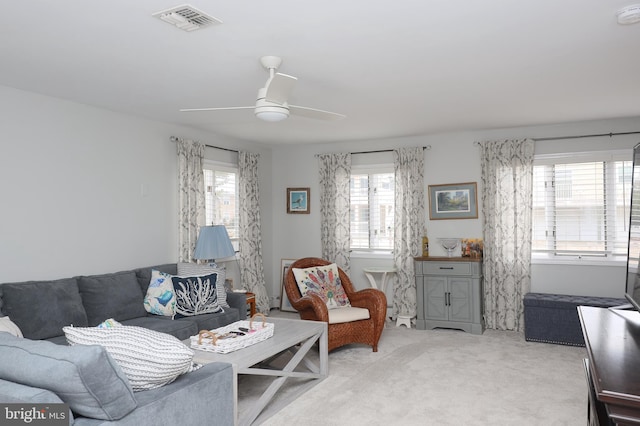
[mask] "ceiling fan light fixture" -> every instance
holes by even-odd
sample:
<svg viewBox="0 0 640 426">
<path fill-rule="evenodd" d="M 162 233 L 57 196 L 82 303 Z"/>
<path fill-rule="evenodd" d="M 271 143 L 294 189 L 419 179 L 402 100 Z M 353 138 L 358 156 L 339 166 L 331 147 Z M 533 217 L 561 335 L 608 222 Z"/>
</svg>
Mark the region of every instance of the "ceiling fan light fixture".
<svg viewBox="0 0 640 426">
<path fill-rule="evenodd" d="M 278 110 L 274 111 L 268 110 L 262 110 L 260 111 L 256 110 L 255 115 L 260 119 L 264 121 L 271 122 L 276 122 L 281 121 L 288 118 L 289 114 L 283 111 Z"/>
</svg>

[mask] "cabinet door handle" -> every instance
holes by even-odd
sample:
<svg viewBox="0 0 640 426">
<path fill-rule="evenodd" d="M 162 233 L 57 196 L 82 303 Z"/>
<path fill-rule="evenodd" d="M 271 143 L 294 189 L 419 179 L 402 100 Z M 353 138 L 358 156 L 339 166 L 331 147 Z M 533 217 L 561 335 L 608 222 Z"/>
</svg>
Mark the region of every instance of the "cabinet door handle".
<svg viewBox="0 0 640 426">
<path fill-rule="evenodd" d="M 455 268 L 453 267 L 439 267 L 439 269 L 444 270 L 452 270 Z"/>
<path fill-rule="evenodd" d="M 445 294 L 445 302 L 446 306 L 450 306 L 450 293 L 448 292 L 446 293 Z"/>
</svg>

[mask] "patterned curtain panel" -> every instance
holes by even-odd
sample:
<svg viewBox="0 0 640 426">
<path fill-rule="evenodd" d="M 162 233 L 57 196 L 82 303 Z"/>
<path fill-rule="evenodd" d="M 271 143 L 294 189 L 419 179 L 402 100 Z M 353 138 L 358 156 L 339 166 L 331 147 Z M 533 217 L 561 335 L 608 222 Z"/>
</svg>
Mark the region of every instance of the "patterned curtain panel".
<svg viewBox="0 0 640 426">
<path fill-rule="evenodd" d="M 424 203 L 424 150 L 420 147 L 415 148 L 401 148 L 394 151 L 395 187 L 394 242 L 393 259 L 397 270 L 394 279 L 393 315 L 416 316 L 416 292 L 414 263 L 413 258 L 421 255 L 421 239 L 424 227 L 425 210 Z"/>
<path fill-rule="evenodd" d="M 334 154 L 321 154 L 317 156 L 319 160 L 320 190 L 321 234 L 322 258 L 334 262 L 348 274 L 350 267 L 350 187 L 351 153 L 336 153 Z"/>
<path fill-rule="evenodd" d="M 482 199 L 484 246 L 484 293 L 485 321 L 487 328 L 501 330 L 524 331 L 523 297 L 530 289 L 530 271 L 532 219 L 532 191 L 534 142 L 528 139 L 522 140 L 488 141 L 481 143 L 481 161 L 483 190 Z"/>
<path fill-rule="evenodd" d="M 270 304 L 265 285 L 261 235 L 259 199 L 258 168 L 259 154 L 239 151 L 239 199 L 240 203 L 239 210 L 239 265 L 241 282 L 244 288 L 256 294 L 256 307 L 259 312 L 269 315 Z"/>
<path fill-rule="evenodd" d="M 205 147 L 203 143 L 190 140 L 176 139 L 178 160 L 178 180 L 179 202 L 178 222 L 178 262 L 191 262 L 196 243 L 200 226 L 204 225 L 205 217 L 205 203 L 203 165 L 203 159 Z"/>
</svg>

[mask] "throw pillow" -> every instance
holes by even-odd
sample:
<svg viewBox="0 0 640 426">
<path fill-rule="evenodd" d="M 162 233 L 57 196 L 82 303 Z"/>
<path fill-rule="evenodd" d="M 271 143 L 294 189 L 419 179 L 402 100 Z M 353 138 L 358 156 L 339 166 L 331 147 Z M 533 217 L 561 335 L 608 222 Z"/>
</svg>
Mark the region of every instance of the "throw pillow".
<svg viewBox="0 0 640 426">
<path fill-rule="evenodd" d="M 333 309 L 351 305 L 345 292 L 339 277 L 337 264 L 333 263 L 325 266 L 317 266 L 303 269 L 299 268 L 293 268 L 293 273 L 300 291 L 303 296 L 309 292 L 315 293 L 319 295 L 327 305 L 327 309 Z"/>
<path fill-rule="evenodd" d="M 164 273 L 154 269 L 151 273 L 151 278 L 147 292 L 143 302 L 145 310 L 151 314 L 174 317 L 176 301 L 172 279 L 172 275 Z"/>
<path fill-rule="evenodd" d="M 98 325 L 97 324 L 97 328 L 111 328 L 119 326 L 122 326 L 122 324 L 112 318 L 105 320 L 104 322 Z"/>
<path fill-rule="evenodd" d="M 14 336 L 22 338 L 24 336 L 23 335 L 19 327 L 13 322 L 12 322 L 8 316 L 4 316 L 6 317 L 0 317 L 0 331 L 8 332 Z"/>
<path fill-rule="evenodd" d="M 226 288 L 225 290 L 224 284 L 226 280 L 226 267 L 215 267 L 208 265 L 200 265 L 193 263 L 186 263 L 178 263 L 177 267 L 178 275 L 181 276 L 201 276 L 208 275 L 213 273 L 217 274 L 216 286 L 218 299 L 218 304 L 222 307 L 230 307 L 227 301 Z"/>
<path fill-rule="evenodd" d="M 185 277 L 179 276 L 172 276 L 172 279 L 176 301 L 175 311 L 176 313 L 175 318 L 179 318 L 187 316 L 192 316 L 209 313 L 219 313 L 224 311 L 219 305 L 217 301 L 217 292 L 216 287 L 217 273 L 204 276 Z"/>
<path fill-rule="evenodd" d="M 70 345 L 101 345 L 118 364 L 127 377 L 134 391 L 138 391 L 157 388 L 172 382 L 179 376 L 193 369 L 192 360 L 194 352 L 175 337 L 141 327 L 133 326 L 117 326 L 110 328 L 82 327 L 64 327 L 63 330 Z"/>
</svg>

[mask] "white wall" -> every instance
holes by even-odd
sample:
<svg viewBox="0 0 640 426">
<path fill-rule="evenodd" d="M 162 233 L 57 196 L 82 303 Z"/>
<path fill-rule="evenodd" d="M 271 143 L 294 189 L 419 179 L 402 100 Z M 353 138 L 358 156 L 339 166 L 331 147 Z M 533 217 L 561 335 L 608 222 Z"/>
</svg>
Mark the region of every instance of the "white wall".
<svg viewBox="0 0 640 426">
<path fill-rule="evenodd" d="M 177 126 L 152 121 L 6 87 L 0 86 L 0 118 L 2 133 L 0 141 L 0 194 L 2 202 L 0 213 L 0 282 L 61 278 L 75 275 L 102 273 L 177 261 L 177 202 L 176 147 L 168 138 L 175 136 L 197 139 L 212 145 L 260 152 L 264 157 L 259 170 L 269 192 L 271 169 L 270 150 Z M 262 200 L 263 218 L 270 224 L 271 201 L 268 196 Z M 268 226 L 265 238 L 271 238 Z"/>
<path fill-rule="evenodd" d="M 279 263 L 280 258 L 296 258 L 321 255 L 318 179 L 316 154 L 331 152 L 350 152 L 382 150 L 405 146 L 431 146 L 430 150 L 425 151 L 425 223 L 428 231 L 431 255 L 445 255 L 444 250 L 436 244 L 438 237 L 483 238 L 481 205 L 478 218 L 466 220 L 429 220 L 427 185 L 469 182 L 478 182 L 479 197 L 482 191 L 479 149 L 474 145 L 474 141 L 523 138 L 540 138 L 557 136 L 640 131 L 640 117 L 626 119 L 617 119 L 543 126 L 461 132 L 378 140 L 299 146 L 284 146 L 275 148 L 273 154 L 273 167 L 274 231 L 278 237 L 273 241 L 274 263 L 279 264 L 274 270 L 273 282 L 278 283 L 280 278 Z M 623 297 L 625 265 L 611 266 L 591 266 L 545 265 L 535 264 L 532 269 L 532 291 L 585 295 Z M 640 139 L 640 135 L 536 142 L 536 154 L 632 148 Z M 285 214 L 286 187 L 311 187 L 311 215 Z M 352 262 L 351 278 L 359 289 L 370 286 L 361 268 L 367 266 L 392 264 L 389 259 L 369 258 L 354 258 Z M 271 289 L 273 295 L 280 295 L 280 289 L 278 284 Z"/>
<path fill-rule="evenodd" d="M 3 132 L 0 155 L 0 282 L 55 278 L 81 274 L 102 273 L 176 260 L 176 151 L 169 139 L 171 135 L 201 140 L 210 145 L 258 152 L 261 156 L 259 169 L 265 279 L 271 296 L 280 296 L 280 263 L 282 259 L 321 255 L 318 179 L 316 153 L 389 149 L 402 146 L 432 146 L 425 154 L 425 185 L 473 181 L 480 183 L 479 150 L 472 144 L 476 140 L 640 131 L 640 118 L 618 119 L 535 127 L 461 132 L 367 141 L 270 148 L 170 124 L 157 122 L 0 86 L 0 121 Z M 621 297 L 624 284 L 624 266 L 581 267 L 562 265 L 533 265 L 532 291 Z M 618 137 L 536 142 L 536 153 L 567 152 L 631 148 L 640 140 L 640 135 Z M 425 218 L 433 256 L 444 253 L 434 242 L 439 236 L 482 237 L 482 216 L 476 220 L 432 221 Z M 311 187 L 311 215 L 286 214 L 286 187 Z M 368 286 L 362 267 L 391 264 L 389 259 L 353 259 L 352 277 L 358 289 Z M 225 154 L 218 150 L 207 149 L 207 158 L 225 161 Z M 237 262 L 228 262 L 232 277 L 239 282 Z"/>
</svg>

